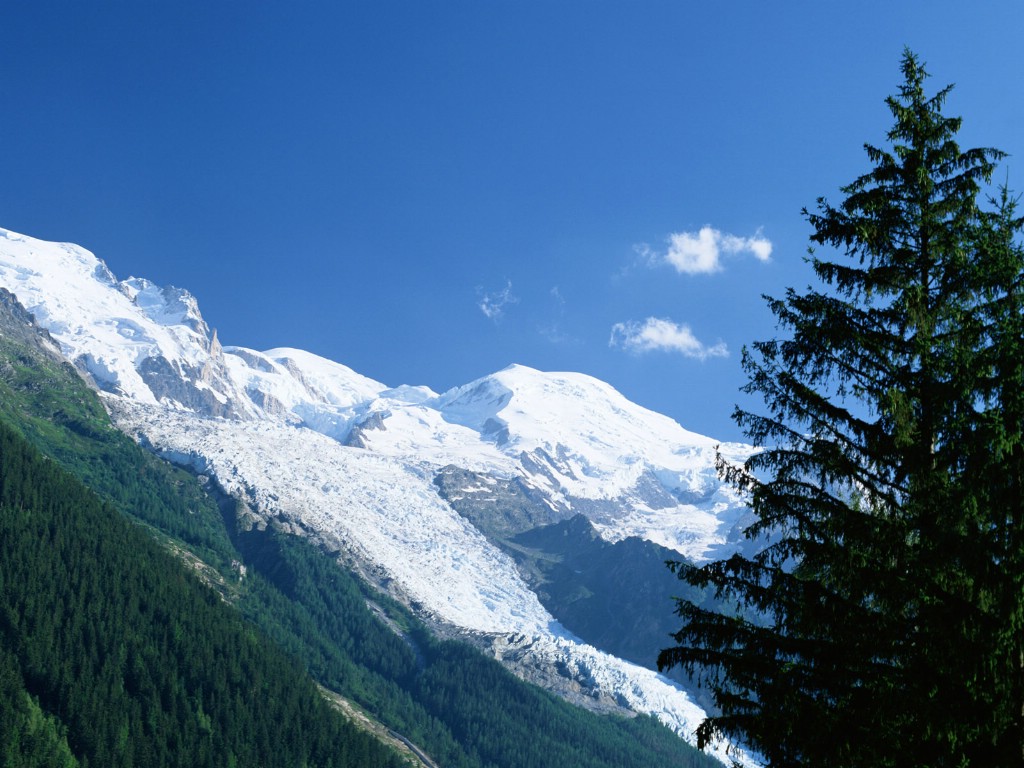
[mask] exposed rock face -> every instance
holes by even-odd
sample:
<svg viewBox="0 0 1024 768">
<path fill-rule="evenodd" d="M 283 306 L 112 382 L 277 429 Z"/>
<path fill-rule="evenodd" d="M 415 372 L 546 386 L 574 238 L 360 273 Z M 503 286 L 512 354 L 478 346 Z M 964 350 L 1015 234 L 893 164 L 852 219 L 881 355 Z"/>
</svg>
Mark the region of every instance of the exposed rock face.
<svg viewBox="0 0 1024 768">
<path fill-rule="evenodd" d="M 172 362 L 162 356 L 151 356 L 142 360 L 137 369 L 143 380 L 158 401 L 176 403 L 182 408 L 215 417 L 242 419 L 250 415 L 240 408 L 236 399 L 228 399 L 221 393 L 231 387 L 221 354 L 219 359 L 212 355 L 199 367 L 187 365 L 177 361 Z"/>
<path fill-rule="evenodd" d="M 77 368 L 67 361 L 58 344 L 47 331 L 37 324 L 32 313 L 27 310 L 10 291 L 0 287 L 0 345 L 13 354 L 3 356 L 0 365 L 0 379 L 19 376 L 18 366 L 28 366 L 38 368 L 44 365 L 59 366 L 80 377 L 95 390 L 96 384 L 87 372 Z"/>
<path fill-rule="evenodd" d="M 62 363 L 66 362 L 57 343 L 48 332 L 36 324 L 34 316 L 21 304 L 13 293 L 0 286 L 0 337 L 7 336 L 19 344 L 36 348 Z"/>
<path fill-rule="evenodd" d="M 385 413 L 379 411 L 375 411 L 353 424 L 348 436 L 342 443 L 348 447 L 367 448 L 368 444 L 365 438 L 365 432 L 374 430 L 385 431 L 387 428 L 385 424 Z"/>
<path fill-rule="evenodd" d="M 450 465 L 442 469 L 434 478 L 439 494 L 461 515 L 490 537 L 500 539 L 571 517 L 573 513 L 562 506 L 552 505 L 543 494 L 533 487 L 524 476 L 498 477 Z"/>
<path fill-rule="evenodd" d="M 615 714 L 629 717 L 637 715 L 623 699 L 608 693 L 587 666 L 559 653 L 556 646 L 546 643 L 542 639 L 521 634 L 507 635 L 482 635 L 476 638 L 476 644 L 510 669 L 520 678 L 553 692 L 576 705 L 601 714 Z"/>
<path fill-rule="evenodd" d="M 121 283 L 121 290 L 144 315 L 154 323 L 171 331 L 180 342 L 183 353 L 170 358 L 155 348 L 151 354 L 137 359 L 135 367 L 144 382 L 158 402 L 220 418 L 249 418 L 251 412 L 231 378 L 216 330 L 211 330 L 202 316 L 195 297 L 186 290 L 171 286 L 160 287 L 143 278 L 130 278 Z"/>
<path fill-rule="evenodd" d="M 239 358 L 249 367 L 255 370 L 265 373 L 274 373 L 275 369 L 271 361 L 264 356 L 247 349 L 239 347 L 231 347 L 231 354 Z"/>
</svg>

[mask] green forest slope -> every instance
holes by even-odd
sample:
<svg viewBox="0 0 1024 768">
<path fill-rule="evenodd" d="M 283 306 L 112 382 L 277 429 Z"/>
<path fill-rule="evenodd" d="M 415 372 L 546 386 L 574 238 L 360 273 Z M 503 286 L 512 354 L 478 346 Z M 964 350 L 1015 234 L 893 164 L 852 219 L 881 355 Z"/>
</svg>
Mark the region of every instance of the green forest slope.
<svg viewBox="0 0 1024 768">
<path fill-rule="evenodd" d="M 398 766 L 397 756 L 335 714 L 297 664 L 258 634 L 156 542 L 4 425 L 0 425 L 0 686 L 0 750 L 4 765 L 73 765 L 116 766 L 271 766 Z"/>
</svg>

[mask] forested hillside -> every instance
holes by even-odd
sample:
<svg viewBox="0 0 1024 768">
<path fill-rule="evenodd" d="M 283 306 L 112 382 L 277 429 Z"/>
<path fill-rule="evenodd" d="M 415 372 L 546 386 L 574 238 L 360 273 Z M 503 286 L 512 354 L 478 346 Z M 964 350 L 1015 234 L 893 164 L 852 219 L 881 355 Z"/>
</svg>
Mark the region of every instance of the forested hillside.
<svg viewBox="0 0 1024 768">
<path fill-rule="evenodd" d="M 343 695 L 414 742 L 444 766 L 624 766 L 717 765 L 649 718 L 601 717 L 569 705 L 507 673 L 497 662 L 460 643 L 436 641 L 405 609 L 372 592 L 307 541 L 267 531 L 236 531 L 232 500 L 221 497 L 223 510 L 197 479 L 156 459 L 112 427 L 97 397 L 65 363 L 44 349 L 23 311 L 8 298 L 0 326 L 0 415 L 7 424 L 5 458 L 47 470 L 21 481 L 22 470 L 3 470 L 19 487 L 42 486 L 4 508 L 4 561 L 5 639 L 0 664 L 0 687 L 12 726 L 3 733 L 6 747 L 45 755 L 38 764 L 140 764 L 228 765 L 233 754 L 239 765 L 257 764 L 260 749 L 274 747 L 275 756 L 262 764 L 300 765 L 387 764 L 393 758 L 330 715 L 307 679 L 294 682 L 297 668 L 261 639 L 265 635 L 303 665 L 318 682 Z M 66 498 L 71 502 L 28 512 L 25 498 Z M 41 459 L 21 443 L 17 431 L 56 462 Z M 402 637 L 373 614 L 368 600 L 403 632 Z M 248 711 L 272 696 L 278 709 Z M 204 587 L 188 571 L 199 573 L 215 590 Z M 79 478 L 93 493 L 55 465 L 59 464 Z M 348 747 L 322 752 L 339 739 Z M 355 763 L 342 762 L 358 751 Z"/>
<path fill-rule="evenodd" d="M 0 660 L 5 697 L 0 702 L 0 743 L 7 765 L 75 764 L 101 766 L 159 765 L 201 766 L 257 765 L 396 766 L 399 759 L 368 735 L 336 715 L 295 662 L 266 642 L 143 531 L 134 526 L 4 425 L 0 425 Z"/>
</svg>

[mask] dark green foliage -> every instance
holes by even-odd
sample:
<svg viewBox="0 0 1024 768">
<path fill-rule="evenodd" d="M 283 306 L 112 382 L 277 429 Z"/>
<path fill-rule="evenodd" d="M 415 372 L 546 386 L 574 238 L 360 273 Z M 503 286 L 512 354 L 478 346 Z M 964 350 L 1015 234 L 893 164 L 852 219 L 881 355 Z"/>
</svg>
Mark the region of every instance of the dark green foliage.
<svg viewBox="0 0 1024 768">
<path fill-rule="evenodd" d="M 646 717 L 636 721 L 605 717 L 599 733 L 594 728 L 595 716 L 570 706 L 539 689 L 525 685 L 499 665 L 464 644 L 453 642 L 433 643 L 427 652 L 428 664 L 415 683 L 418 694 L 430 711 L 447 714 L 446 721 L 458 740 L 474 759 L 474 764 L 489 767 L 546 768 L 550 766 L 588 766 L 614 768 L 630 766 L 715 766 L 720 764 L 689 748 L 681 749 L 681 741 Z"/>
<path fill-rule="evenodd" d="M 0 765 L 21 768 L 75 768 L 79 764 L 72 754 L 67 742 L 66 730 L 54 717 L 43 712 L 37 700 L 27 693 L 17 657 L 6 648 L 0 645 Z"/>
<path fill-rule="evenodd" d="M 12 680 L 11 659 L 15 658 L 30 700 L 17 696 L 18 681 L 13 678 L 13 700 L 5 701 L 6 708 L 28 707 L 22 741 L 37 738 L 59 756 L 63 728 L 67 728 L 67 743 L 83 765 L 225 766 L 230 765 L 331 766 L 398 765 L 396 758 L 381 745 L 333 713 L 313 685 L 290 660 L 267 644 L 211 591 L 189 576 L 177 560 L 52 462 L 47 461 L 8 428 L 0 425 L 0 655 L 8 684 Z"/>
<path fill-rule="evenodd" d="M 403 734 L 446 766 L 470 765 L 448 728 L 416 701 L 409 689 L 423 663 L 408 634 L 406 641 L 374 615 L 358 582 L 308 541 L 268 531 L 253 531 L 238 535 L 238 545 L 250 571 L 238 608 L 282 647 L 304 661 L 311 675 L 330 689 L 350 698 L 389 727 Z M 373 595 L 376 604 L 389 603 L 383 596 Z M 406 625 L 413 619 L 396 614 Z M 400 609 L 389 606 L 393 614 Z"/>
<path fill-rule="evenodd" d="M 749 533 L 773 533 L 775 543 L 753 559 L 738 556 L 700 568 L 677 564 L 680 578 L 741 602 L 757 620 L 718 615 L 684 601 L 678 607 L 685 624 L 658 662 L 698 671 L 721 709 L 698 732 L 702 743 L 722 735 L 747 742 L 773 766 L 919 766 L 1018 765 L 1024 760 L 1024 547 L 1021 456 L 1024 451 L 1022 279 L 1024 264 L 1013 200 L 1005 193 L 988 212 L 976 200 L 1002 154 L 992 149 L 960 150 L 954 139 L 961 121 L 941 114 L 948 88 L 931 97 L 924 92 L 926 72 L 909 51 L 903 58 L 904 84 L 888 104 L 894 118 L 889 150 L 866 146 L 872 170 L 841 190 L 846 197 L 838 208 L 821 199 L 816 213 L 807 213 L 814 243 L 839 251 L 834 261 L 812 254 L 811 263 L 825 290 L 789 291 L 784 300 L 769 299 L 769 305 L 791 337 L 759 342 L 744 356 L 749 392 L 764 396 L 766 416 L 737 410 L 736 419 L 754 443 L 768 447 L 740 468 L 722 466 L 727 476 L 748 493 L 758 520 Z"/>
<path fill-rule="evenodd" d="M 19 328 L 17 311 L 21 307 L 3 301 L 0 294 L 0 326 L 6 331 L 0 335 L 0 418 L 20 432 L 43 453 L 55 459 L 93 490 L 124 512 L 185 543 L 204 558 L 222 566 L 229 564 L 231 547 L 217 506 L 207 497 L 192 476 L 139 449 L 131 439 L 116 430 L 95 394 L 68 364 L 11 330 Z"/>
<path fill-rule="evenodd" d="M 304 540 L 272 533 L 253 531 L 239 536 L 239 545 L 251 566 L 270 581 L 252 602 L 244 596 L 240 605 L 280 643 L 308 663 L 314 677 L 354 700 L 388 725 L 417 743 L 441 765 L 451 767 L 596 766 L 710 766 L 718 763 L 695 751 L 662 726 L 645 718 L 633 720 L 598 716 L 579 709 L 515 678 L 496 662 L 462 643 L 438 641 L 401 607 L 378 595 L 367 595 L 350 575 Z M 368 596 L 388 614 L 395 629 L 388 629 L 367 606 Z M 263 592 L 276 586 L 279 597 Z"/>
</svg>

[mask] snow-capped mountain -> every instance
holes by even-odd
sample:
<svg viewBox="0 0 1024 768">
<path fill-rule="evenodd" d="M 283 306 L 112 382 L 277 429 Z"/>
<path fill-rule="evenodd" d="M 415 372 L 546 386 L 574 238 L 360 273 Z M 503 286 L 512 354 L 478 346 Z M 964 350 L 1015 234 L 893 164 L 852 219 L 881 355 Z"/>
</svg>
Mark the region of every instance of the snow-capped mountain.
<svg viewBox="0 0 1024 768">
<path fill-rule="evenodd" d="M 609 542 L 637 535 L 698 561 L 722 555 L 740 546 L 745 509 L 733 490 L 722 486 L 715 469 L 716 441 L 687 431 L 672 420 L 631 403 L 609 385 L 579 373 L 545 373 L 516 365 L 442 394 L 417 386 L 388 387 L 339 364 L 297 349 L 252 350 L 222 345 L 187 290 L 159 287 L 140 277 L 118 281 L 100 260 L 79 246 L 46 242 L 0 229 L 0 286 L 9 289 L 59 344 L 64 355 L 97 385 L 118 425 L 157 453 L 215 479 L 222 488 L 246 503 L 245 525 L 271 526 L 316 539 L 353 567 L 439 625 L 470 635 L 516 669 L 525 656 L 626 707 L 652 713 L 689 738 L 703 715 L 677 684 L 584 644 L 550 615 L 505 552 L 464 514 L 466 504 L 512 498 L 522 513 L 501 522 L 513 533 L 583 513 Z M 740 461 L 750 450 L 738 444 L 719 447 L 725 457 Z"/>
</svg>

